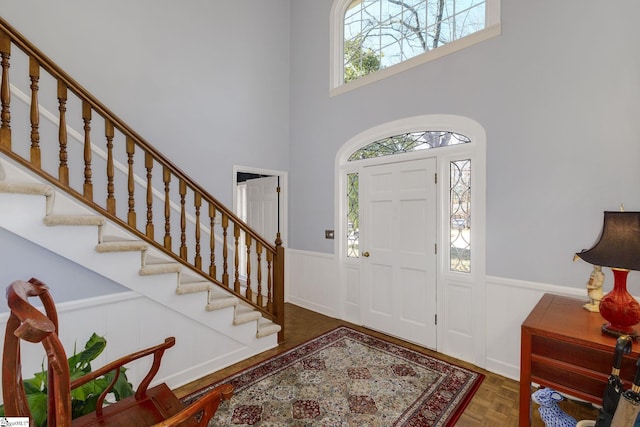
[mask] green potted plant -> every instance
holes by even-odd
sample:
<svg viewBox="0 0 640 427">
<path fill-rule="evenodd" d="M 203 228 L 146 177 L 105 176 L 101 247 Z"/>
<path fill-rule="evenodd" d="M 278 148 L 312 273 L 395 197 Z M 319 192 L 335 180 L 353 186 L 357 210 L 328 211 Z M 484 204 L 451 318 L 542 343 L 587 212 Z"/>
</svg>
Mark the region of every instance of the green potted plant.
<svg viewBox="0 0 640 427">
<path fill-rule="evenodd" d="M 23 380 L 25 391 L 33 421 L 38 426 L 46 426 L 47 416 L 47 374 L 43 362 L 42 370 L 30 379 Z M 103 377 L 95 379 L 82 386 L 72 390 L 72 419 L 80 416 L 95 411 L 96 402 L 101 393 L 106 389 L 113 379 L 115 373 L 109 373 Z M 92 371 L 91 362 L 99 356 L 106 346 L 106 339 L 93 333 L 82 351 L 78 353 L 74 347 L 74 353 L 68 360 L 71 381 L 72 381 Z M 133 395 L 134 391 L 126 376 L 124 366 L 120 371 L 119 377 L 112 390 L 113 398 L 117 401 Z M 5 416 L 3 404 L 0 408 L 0 416 Z"/>
</svg>

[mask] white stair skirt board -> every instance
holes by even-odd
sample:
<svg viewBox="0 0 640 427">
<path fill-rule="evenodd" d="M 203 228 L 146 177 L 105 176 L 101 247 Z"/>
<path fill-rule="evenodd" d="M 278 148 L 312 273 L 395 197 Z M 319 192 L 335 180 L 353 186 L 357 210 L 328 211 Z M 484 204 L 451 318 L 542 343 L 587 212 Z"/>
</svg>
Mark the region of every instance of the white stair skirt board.
<svg viewBox="0 0 640 427">
<path fill-rule="evenodd" d="M 277 334 L 281 328 L 251 308 L 239 303 L 239 299 L 176 262 L 114 224 L 88 210 L 54 187 L 39 180 L 0 156 L 0 226 L 11 232 L 124 286 L 206 327 L 216 331 L 247 347 L 254 354 L 277 346 Z M 219 315 L 227 316 L 225 321 Z"/>
</svg>

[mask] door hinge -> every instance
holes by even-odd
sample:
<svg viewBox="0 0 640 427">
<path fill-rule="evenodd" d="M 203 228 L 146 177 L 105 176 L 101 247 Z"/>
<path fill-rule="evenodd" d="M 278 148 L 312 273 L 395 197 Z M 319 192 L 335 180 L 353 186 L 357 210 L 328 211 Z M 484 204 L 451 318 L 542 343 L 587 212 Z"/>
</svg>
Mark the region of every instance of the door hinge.
<svg viewBox="0 0 640 427">
<path fill-rule="evenodd" d="M 436 242 L 434 245 L 434 251 L 437 256 L 438 253 L 438 247 Z"/>
<path fill-rule="evenodd" d="M 276 192 L 279 193 L 280 193 L 281 189 L 279 185 L 276 187 Z"/>
<path fill-rule="evenodd" d="M 437 314 L 434 315 L 435 321 L 435 325 L 439 324 L 437 323 L 438 321 Z"/>
<path fill-rule="evenodd" d="M 436 172 L 434 175 L 434 183 L 437 184 L 438 182 L 437 177 L 438 179 L 437 174 Z"/>
</svg>

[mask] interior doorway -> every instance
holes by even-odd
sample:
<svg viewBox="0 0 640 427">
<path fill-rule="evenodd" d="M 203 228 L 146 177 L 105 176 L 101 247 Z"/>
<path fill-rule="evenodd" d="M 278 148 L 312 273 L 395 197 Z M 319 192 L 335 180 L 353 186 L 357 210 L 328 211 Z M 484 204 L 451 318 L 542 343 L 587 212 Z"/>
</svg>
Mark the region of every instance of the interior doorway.
<svg viewBox="0 0 640 427">
<path fill-rule="evenodd" d="M 286 172 L 238 166 L 234 166 L 233 175 L 233 212 L 270 243 L 275 244 L 276 237 L 279 233 L 283 246 L 286 246 L 287 232 L 287 208 L 287 176 Z"/>
<path fill-rule="evenodd" d="M 233 177 L 233 212 L 244 221 L 270 244 L 274 245 L 278 235 L 286 248 L 287 225 L 286 218 L 286 172 L 234 166 Z M 240 244 L 238 258 L 240 272 L 247 272 L 247 250 L 244 233 L 240 237 Z M 256 253 L 252 253 L 251 265 L 257 265 Z M 266 278 L 267 270 L 267 265 L 263 264 L 262 276 Z M 243 283 L 246 278 L 241 275 L 240 279 Z"/>
</svg>

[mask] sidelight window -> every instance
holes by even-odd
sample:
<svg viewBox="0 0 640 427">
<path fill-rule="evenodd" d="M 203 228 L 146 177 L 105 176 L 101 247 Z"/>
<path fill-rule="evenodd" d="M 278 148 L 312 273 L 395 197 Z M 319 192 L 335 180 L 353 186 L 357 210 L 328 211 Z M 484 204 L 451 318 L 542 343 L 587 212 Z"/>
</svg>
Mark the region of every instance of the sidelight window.
<svg viewBox="0 0 640 427">
<path fill-rule="evenodd" d="M 471 160 L 459 160 L 450 162 L 450 193 L 449 197 L 450 231 L 450 270 L 455 272 L 470 273 L 471 267 Z"/>
<path fill-rule="evenodd" d="M 359 256 L 359 205 L 358 201 L 359 195 L 359 177 L 358 173 L 349 173 L 347 176 L 347 252 L 347 257 L 358 258 Z"/>
</svg>

